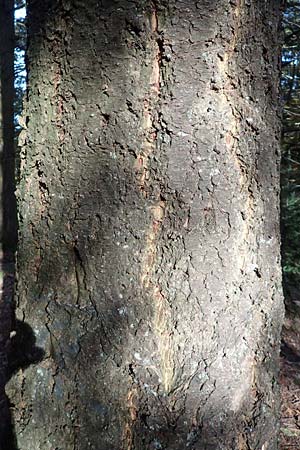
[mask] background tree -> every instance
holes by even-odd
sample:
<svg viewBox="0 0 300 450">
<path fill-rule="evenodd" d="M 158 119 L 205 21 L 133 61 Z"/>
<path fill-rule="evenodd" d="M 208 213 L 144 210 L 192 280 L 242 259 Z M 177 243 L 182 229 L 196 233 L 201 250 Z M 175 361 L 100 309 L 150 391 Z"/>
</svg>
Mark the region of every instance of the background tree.
<svg viewBox="0 0 300 450">
<path fill-rule="evenodd" d="M 38 345 L 46 352 L 43 361 L 15 374 L 7 389 L 14 404 L 14 417 L 19 449 L 181 449 L 277 449 L 278 421 L 278 389 L 277 382 L 279 337 L 283 313 L 280 280 L 278 209 L 279 116 L 278 111 L 279 52 L 278 39 L 280 4 L 278 0 L 245 2 L 231 1 L 95 1 L 81 2 L 29 0 L 28 5 L 29 46 L 28 53 L 28 92 L 21 138 L 21 177 L 18 189 L 20 232 L 18 255 L 17 318 L 33 327 Z"/>
<path fill-rule="evenodd" d="M 286 288 L 290 284 L 299 283 L 300 265 L 300 256 L 299 249 L 297 244 L 300 237 L 300 199 L 299 195 L 300 181 L 300 166 L 299 149 L 300 127 L 300 103 L 299 99 L 300 85 L 300 6 L 291 1 L 287 3 L 284 18 L 284 39 L 282 69 L 282 89 L 284 108 L 283 121 L 284 119 L 282 142 L 282 223 L 283 249 L 283 269 L 286 281 Z"/>
<path fill-rule="evenodd" d="M 299 2 L 287 1 L 283 24 L 284 36 L 284 42 L 282 56 L 282 93 L 284 110 L 283 117 L 281 181 L 282 189 L 281 214 L 282 242 L 282 256 L 286 309 L 286 316 L 282 334 L 281 384 L 282 394 L 282 401 L 281 450 L 288 450 L 299 447 L 299 436 L 298 391 L 299 387 L 298 372 L 298 367 L 300 359 L 299 348 L 299 295 L 300 255 L 299 251 L 300 209 L 299 195 L 300 175 L 299 140 L 300 126 L 300 106 L 299 99 L 300 87 L 299 83 L 300 43 L 300 7 Z"/>
<path fill-rule="evenodd" d="M 1 287 L 0 292 L 0 414 L 1 418 L 0 429 L 0 450 L 12 450 L 11 420 L 8 401 L 5 392 L 5 385 L 8 375 L 7 345 L 12 325 L 13 276 L 4 275 L 7 270 L 7 260 L 12 261 L 16 245 L 16 213 L 14 193 L 14 150 L 15 146 L 14 137 L 14 15 L 14 2 L 10 0 L 0 0 L 0 7 L 0 158 L 1 162 L 0 179 L 0 195 L 1 199 L 0 212 L 1 245 L 0 258 L 1 263 L 0 280 Z M 4 259 L 2 249 L 4 252 Z"/>
</svg>

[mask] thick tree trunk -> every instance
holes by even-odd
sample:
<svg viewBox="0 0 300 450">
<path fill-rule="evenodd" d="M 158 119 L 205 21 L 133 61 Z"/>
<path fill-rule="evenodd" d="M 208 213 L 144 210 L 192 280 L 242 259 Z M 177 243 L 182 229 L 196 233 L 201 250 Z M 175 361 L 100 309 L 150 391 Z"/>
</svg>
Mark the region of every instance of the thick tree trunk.
<svg viewBox="0 0 300 450">
<path fill-rule="evenodd" d="M 277 369 L 280 331 L 283 313 L 279 256 L 278 201 L 279 118 L 278 113 L 278 48 L 279 0 L 233 1 L 222 0 L 178 1 L 125 0 L 76 2 L 31 0 L 29 4 L 29 87 L 20 184 L 18 189 L 20 230 L 18 261 L 18 319 L 25 327 L 32 327 L 37 339 L 25 353 L 28 363 L 36 361 L 37 349 L 45 351 L 43 360 L 16 373 L 9 386 L 20 450 L 151 449 L 277 450 L 278 404 Z"/>
</svg>

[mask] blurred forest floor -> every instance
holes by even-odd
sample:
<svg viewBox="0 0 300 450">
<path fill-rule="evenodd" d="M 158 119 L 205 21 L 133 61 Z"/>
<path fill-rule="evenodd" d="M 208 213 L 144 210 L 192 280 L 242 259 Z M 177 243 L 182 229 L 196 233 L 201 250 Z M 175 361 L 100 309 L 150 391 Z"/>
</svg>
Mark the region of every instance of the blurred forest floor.
<svg viewBox="0 0 300 450">
<path fill-rule="evenodd" d="M 288 297 L 285 322 L 283 327 L 282 336 L 281 356 L 280 361 L 281 365 L 280 380 L 282 401 L 281 410 L 281 427 L 280 434 L 281 450 L 300 450 L 300 289 L 299 285 L 291 285 L 286 293 L 286 300 Z"/>
</svg>

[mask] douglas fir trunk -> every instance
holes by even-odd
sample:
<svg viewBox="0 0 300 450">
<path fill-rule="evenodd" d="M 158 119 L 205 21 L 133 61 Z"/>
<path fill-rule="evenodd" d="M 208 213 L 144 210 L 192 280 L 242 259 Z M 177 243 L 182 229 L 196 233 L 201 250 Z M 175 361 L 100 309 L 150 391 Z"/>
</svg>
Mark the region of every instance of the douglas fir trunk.
<svg viewBox="0 0 300 450">
<path fill-rule="evenodd" d="M 28 127 L 22 131 L 21 180 L 18 189 L 20 232 L 18 259 L 17 336 L 20 328 L 33 331 L 20 371 L 16 369 L 8 390 L 12 403 L 19 450 L 137 450 L 148 449 L 277 450 L 278 404 L 277 368 L 280 330 L 283 312 L 280 279 L 278 220 L 278 175 L 279 131 L 278 101 L 279 49 L 278 45 L 279 1 L 176 0 L 28 1 L 29 44 L 29 85 L 25 119 Z"/>
</svg>

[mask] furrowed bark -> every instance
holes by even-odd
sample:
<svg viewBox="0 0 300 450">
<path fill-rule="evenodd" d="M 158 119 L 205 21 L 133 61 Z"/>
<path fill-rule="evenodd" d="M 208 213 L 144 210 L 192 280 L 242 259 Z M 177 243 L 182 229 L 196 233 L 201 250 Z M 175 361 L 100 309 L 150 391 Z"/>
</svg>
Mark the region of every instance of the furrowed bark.
<svg viewBox="0 0 300 450">
<path fill-rule="evenodd" d="M 279 253 L 278 204 L 279 117 L 278 112 L 278 26 L 280 18 L 280 1 L 147 1 L 55 2 L 29 1 L 29 86 L 26 110 L 28 124 L 24 139 L 21 180 L 18 190 L 20 231 L 18 259 L 18 319 L 32 326 L 36 339 L 34 346 L 43 350 L 44 360 L 16 373 L 8 387 L 12 399 L 19 449 L 183 449 L 277 449 L 278 405 L 277 381 L 279 337 L 283 313 Z"/>
</svg>

